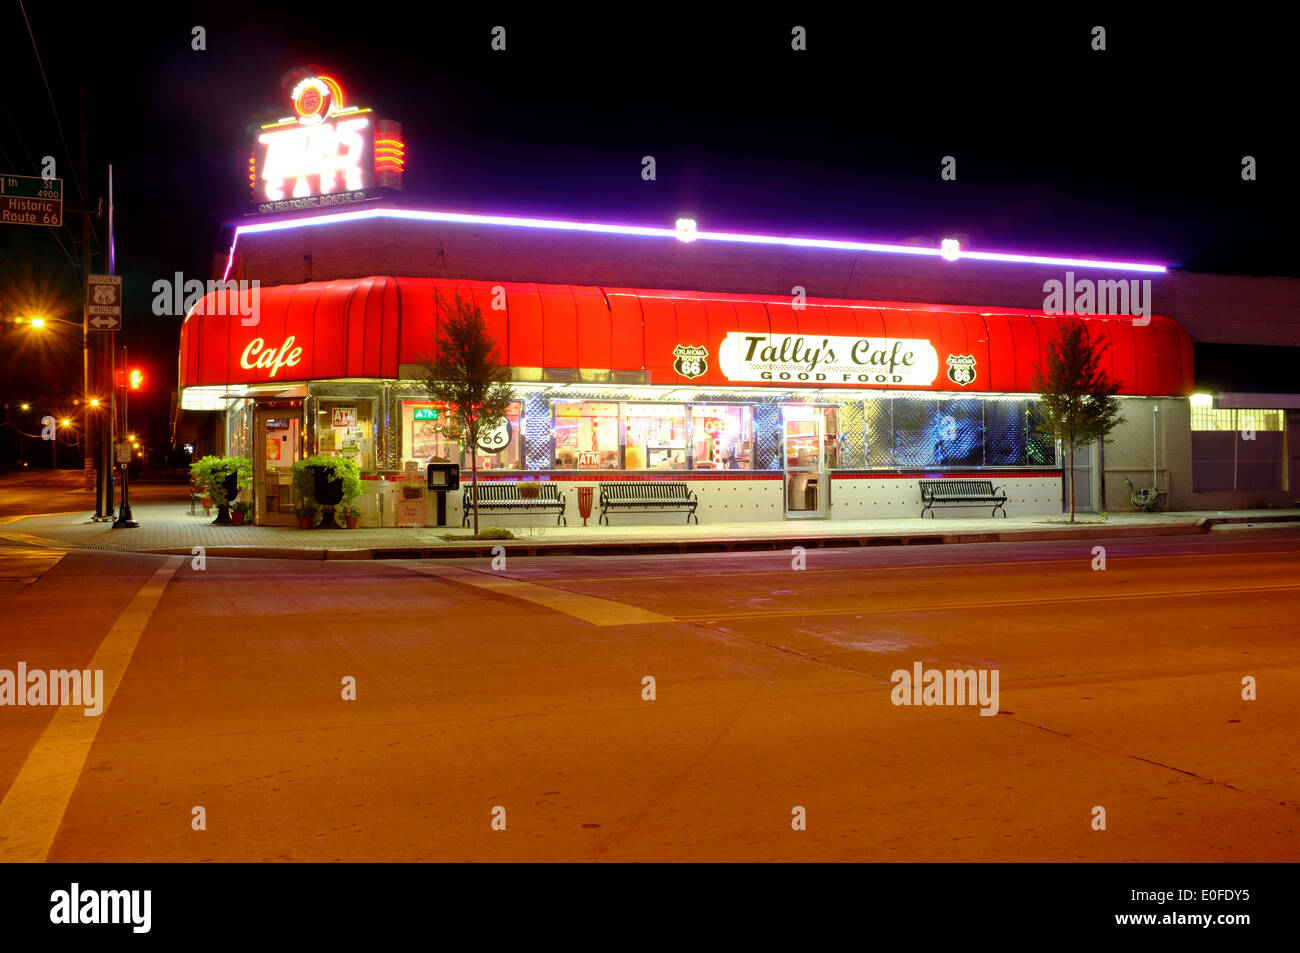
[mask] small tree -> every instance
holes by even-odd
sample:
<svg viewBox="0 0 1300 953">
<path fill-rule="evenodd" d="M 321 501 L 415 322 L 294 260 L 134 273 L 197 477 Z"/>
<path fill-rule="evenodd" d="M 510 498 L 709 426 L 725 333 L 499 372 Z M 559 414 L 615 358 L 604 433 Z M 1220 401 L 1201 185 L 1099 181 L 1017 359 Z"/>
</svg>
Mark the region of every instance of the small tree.
<svg viewBox="0 0 1300 953">
<path fill-rule="evenodd" d="M 436 355 L 420 357 L 418 364 L 430 399 L 448 405 L 452 419 L 442 428 L 444 435 L 468 445 L 471 461 L 471 499 L 474 534 L 479 532 L 477 505 L 477 450 L 480 435 L 499 427 L 516 396 L 509 384 L 509 370 L 496 362 L 497 343 L 490 333 L 479 308 L 465 301 L 456 293 L 451 306 L 435 291 L 439 319 L 434 336 Z"/>
<path fill-rule="evenodd" d="M 1068 446 L 1069 464 L 1070 522 L 1075 520 L 1074 451 L 1076 446 L 1085 446 L 1097 440 L 1103 440 L 1123 420 L 1116 395 L 1121 383 L 1111 380 L 1099 364 L 1106 345 L 1090 343 L 1084 322 L 1074 317 L 1059 324 L 1057 339 L 1048 343 L 1046 376 L 1041 365 L 1035 367 L 1031 386 L 1042 395 L 1043 421 L 1037 430 L 1044 435 L 1060 440 Z"/>
</svg>

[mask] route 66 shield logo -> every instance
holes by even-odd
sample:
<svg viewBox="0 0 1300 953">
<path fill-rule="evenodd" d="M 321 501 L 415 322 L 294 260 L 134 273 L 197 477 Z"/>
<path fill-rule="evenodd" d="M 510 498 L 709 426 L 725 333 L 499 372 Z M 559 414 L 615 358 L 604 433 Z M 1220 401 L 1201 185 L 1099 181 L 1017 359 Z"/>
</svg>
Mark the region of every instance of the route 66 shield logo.
<svg viewBox="0 0 1300 953">
<path fill-rule="evenodd" d="M 490 429 L 484 429 L 478 434 L 477 445 L 480 450 L 487 453 L 498 453 L 505 449 L 510 443 L 512 436 L 512 428 L 508 418 L 503 418 L 498 425 Z"/>
<path fill-rule="evenodd" d="M 947 375 L 952 382 L 964 387 L 973 382 L 976 376 L 975 359 L 972 355 L 965 356 L 955 355 L 949 355 L 946 362 L 948 366 Z"/>
<path fill-rule="evenodd" d="M 707 356 L 709 351 L 704 347 L 677 345 L 673 352 L 675 356 L 674 369 L 679 375 L 692 379 L 703 376 L 708 371 Z"/>
</svg>

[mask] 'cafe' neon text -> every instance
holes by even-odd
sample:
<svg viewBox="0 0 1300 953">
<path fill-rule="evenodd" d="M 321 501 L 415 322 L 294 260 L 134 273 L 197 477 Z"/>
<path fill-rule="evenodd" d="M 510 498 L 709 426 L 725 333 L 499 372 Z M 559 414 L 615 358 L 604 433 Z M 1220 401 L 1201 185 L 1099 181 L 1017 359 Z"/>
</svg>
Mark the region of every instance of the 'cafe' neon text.
<svg viewBox="0 0 1300 953">
<path fill-rule="evenodd" d="M 294 347 L 294 336 L 290 335 L 280 346 L 278 350 L 273 348 L 266 348 L 263 339 L 259 337 L 252 340 L 243 351 L 240 362 L 244 369 L 267 368 L 271 371 L 269 377 L 274 377 L 282 367 L 293 367 L 300 363 L 302 352 L 302 347 Z"/>
</svg>

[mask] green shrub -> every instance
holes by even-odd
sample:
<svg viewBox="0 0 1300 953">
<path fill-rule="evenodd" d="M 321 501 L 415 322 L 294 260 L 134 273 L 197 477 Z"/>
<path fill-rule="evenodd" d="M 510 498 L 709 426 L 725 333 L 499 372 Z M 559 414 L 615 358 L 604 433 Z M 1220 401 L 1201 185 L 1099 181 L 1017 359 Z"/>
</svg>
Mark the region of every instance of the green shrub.
<svg viewBox="0 0 1300 953">
<path fill-rule="evenodd" d="M 316 466 L 328 467 L 332 471 L 332 477 L 343 482 L 343 497 L 342 504 L 346 505 L 361 495 L 363 491 L 359 468 L 355 461 L 349 458 L 317 454 L 303 459 L 293 464 L 291 468 L 293 488 L 298 499 L 312 505 L 317 505 L 314 499 L 314 477 L 312 468 Z"/>
<path fill-rule="evenodd" d="M 197 486 L 206 487 L 206 493 L 217 506 L 230 504 L 225 494 L 224 480 L 231 471 L 237 474 L 237 484 L 239 491 L 249 487 L 252 476 L 252 463 L 249 458 L 236 456 L 228 457 L 208 455 L 190 465 Z"/>
<path fill-rule="evenodd" d="M 514 533 L 507 529 L 498 527 L 483 527 L 475 538 L 486 540 L 492 540 L 499 539 L 506 540 L 515 538 Z"/>
</svg>

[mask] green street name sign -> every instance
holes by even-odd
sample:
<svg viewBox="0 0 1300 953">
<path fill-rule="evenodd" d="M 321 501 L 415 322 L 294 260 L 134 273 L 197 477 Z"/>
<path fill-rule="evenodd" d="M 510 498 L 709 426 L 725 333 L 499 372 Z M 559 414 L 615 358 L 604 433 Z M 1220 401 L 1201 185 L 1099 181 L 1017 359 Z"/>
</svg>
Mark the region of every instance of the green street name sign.
<svg viewBox="0 0 1300 953">
<path fill-rule="evenodd" d="M 22 224 L 57 227 L 63 223 L 63 180 L 37 177 L 0 174 L 0 224 Z"/>
</svg>

